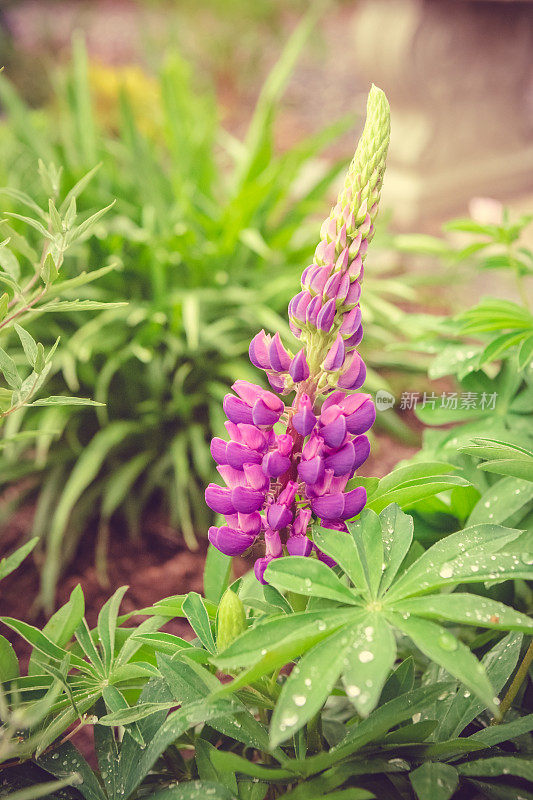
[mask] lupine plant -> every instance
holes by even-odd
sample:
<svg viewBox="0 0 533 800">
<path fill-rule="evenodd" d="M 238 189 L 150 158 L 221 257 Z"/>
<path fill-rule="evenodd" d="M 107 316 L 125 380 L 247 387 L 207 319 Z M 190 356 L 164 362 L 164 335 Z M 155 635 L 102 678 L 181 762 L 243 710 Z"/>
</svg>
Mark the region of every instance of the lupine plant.
<svg viewBox="0 0 533 800">
<path fill-rule="evenodd" d="M 69 345 L 59 351 L 50 378 L 54 394 L 85 394 L 103 403 L 96 413 L 79 409 L 37 455 L 22 443 L 10 452 L 11 470 L 36 478 L 40 493 L 34 535 L 53 530 L 53 539 L 66 544 L 52 552 L 43 597 L 50 606 L 57 576 L 66 565 L 83 530 L 97 531 L 97 565 L 103 581 L 108 536 L 122 523 L 132 538 L 146 530 L 144 512 L 155 505 L 168 511 L 175 534 L 193 548 L 213 519 L 202 499 L 204 485 L 215 476 L 208 442 L 224 428 L 220 401 L 235 378 L 253 380 L 255 371 L 247 359 L 248 343 L 259 326 L 290 338 L 285 312 L 288 292 L 294 287 L 304 261 L 312 254 L 316 235 L 313 217 L 326 191 L 345 166 L 344 158 L 328 164 L 323 151 L 353 120 L 341 119 L 282 153 L 277 153 L 274 125 L 285 86 L 317 15 L 313 12 L 294 33 L 266 81 L 244 137 L 239 141 L 216 122 L 219 113 L 211 93 L 198 90 L 196 71 L 174 51 L 164 58 L 158 77 L 138 81 L 137 94 L 148 96 L 153 106 L 149 125 L 139 116 L 130 83 L 114 75 L 113 123 L 98 113 L 100 96 L 82 39 L 74 40 L 72 65 L 54 76 L 54 92 L 50 108 L 29 109 L 4 75 L 0 80 L 0 97 L 5 113 L 0 130 L 6 184 L 39 197 L 33 174 L 37 158 L 61 164 L 65 181 L 74 183 L 87 171 L 101 164 L 78 204 L 84 214 L 117 201 L 97 227 L 98 236 L 86 241 L 66 267 L 74 278 L 88 262 L 98 267 L 117 262 L 120 268 L 101 277 L 98 296 L 114 302 L 128 296 L 128 306 L 110 310 L 97 321 L 81 320 L 74 308 L 54 326 Z M 412 299 L 414 293 L 404 280 L 393 280 L 376 258 L 366 284 L 366 348 L 369 386 L 385 385 L 384 375 L 377 368 L 388 358 L 383 345 L 392 340 L 402 312 L 391 300 Z M 54 431 L 58 425 L 49 410 L 33 408 L 25 410 L 23 428 Z M 48 326 L 36 319 L 38 337 L 53 339 Z M 13 196 L 10 211 L 22 213 L 19 201 Z"/>
<path fill-rule="evenodd" d="M 313 514 L 322 519 L 324 525 L 345 530 L 344 521 L 360 514 L 367 496 L 362 486 L 345 493 L 346 484 L 369 455 L 370 447 L 366 431 L 374 424 L 375 412 L 370 394 L 349 395 L 341 390 L 354 391 L 365 382 L 365 366 L 356 349 L 363 336 L 359 303 L 364 258 L 373 235 L 390 133 L 388 107 L 384 94 L 374 87 L 369 95 L 367 121 L 341 193 L 328 219 L 324 222 L 312 264 L 302 274 L 302 290 L 289 303 L 289 319 L 292 332 L 303 346 L 294 354 L 285 348 L 277 332 L 273 338 L 262 331 L 250 342 L 250 361 L 265 372 L 272 387 L 283 395 L 295 392 L 291 407 L 287 407 L 279 395 L 242 380 L 232 385 L 237 395 L 227 395 L 224 400 L 230 443 L 215 437 L 211 449 L 227 489 L 210 484 L 205 493 L 208 506 L 226 516 L 226 525 L 209 529 L 210 542 L 227 555 L 239 555 L 250 547 L 263 527 L 266 554 L 255 562 L 255 574 L 261 582 L 271 560 L 282 556 L 284 543 L 291 555 L 309 556 L 313 548 L 306 533 Z M 285 431 L 276 434 L 273 427 L 281 421 Z M 285 543 L 280 539 L 280 532 L 288 533 Z M 318 550 L 319 557 L 329 559 Z"/>
<path fill-rule="evenodd" d="M 364 368 L 355 348 L 361 337 L 358 305 L 363 258 L 372 233 L 385 163 L 389 124 L 387 98 L 374 86 L 369 97 L 367 123 L 341 195 L 324 227 L 313 265 L 304 271 L 301 291 L 289 304 L 290 321 L 299 349 L 260 332 L 251 342 L 250 360 L 266 372 L 274 392 L 239 380 L 224 401 L 229 442 L 215 437 L 211 448 L 226 487 L 209 485 L 206 500 L 227 519 L 212 530 L 204 577 L 205 600 L 196 592 L 172 596 L 120 618 L 124 586 L 103 606 L 94 631 L 85 622 L 83 595 L 78 588 L 42 631 L 5 616 L 1 621 L 33 647 L 27 676 L 20 677 L 17 661 L 2 659 L 2 786 L 18 800 L 28 800 L 58 789 L 62 797 L 107 800 L 211 798 L 226 800 L 349 798 L 353 800 L 445 800 L 482 797 L 510 800 L 531 800 L 533 714 L 525 713 L 529 654 L 521 658 L 524 635 L 533 632 L 533 621 L 520 610 L 472 591 L 473 584 L 495 584 L 531 578 L 532 553 L 523 551 L 523 531 L 483 521 L 441 538 L 426 550 L 417 538 L 417 521 L 399 507 L 430 495 L 447 496 L 457 486 L 431 462 L 400 468 L 384 478 L 351 488 L 352 475 L 369 451 L 365 434 L 375 417 L 370 397 L 356 392 L 364 380 Z M 265 550 L 248 573 L 230 584 L 230 557 L 254 548 L 262 530 Z M 82 727 L 93 726 L 96 769 L 92 767 L 73 743 Z M 186 618 L 194 633 L 192 642 L 160 628 L 176 618 Z M 147 617 L 141 625 L 127 624 L 134 615 Z M 290 408 L 282 398 L 295 393 Z"/>
</svg>

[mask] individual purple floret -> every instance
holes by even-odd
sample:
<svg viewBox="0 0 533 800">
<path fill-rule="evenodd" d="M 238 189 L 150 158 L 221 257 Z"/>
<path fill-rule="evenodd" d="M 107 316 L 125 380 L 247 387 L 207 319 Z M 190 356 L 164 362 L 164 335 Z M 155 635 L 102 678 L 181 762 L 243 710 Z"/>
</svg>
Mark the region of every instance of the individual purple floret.
<svg viewBox="0 0 533 800">
<path fill-rule="evenodd" d="M 301 290 L 289 303 L 289 326 L 298 343 L 293 353 L 276 332 L 274 337 L 262 330 L 250 341 L 249 353 L 251 364 L 265 372 L 273 392 L 243 380 L 236 381 L 223 403 L 228 440 L 216 437 L 211 442 L 211 452 L 225 486 L 208 485 L 205 495 L 208 506 L 225 518 L 225 524 L 209 528 L 209 541 L 223 553 L 234 557 L 255 546 L 260 537 L 264 542 L 264 555 L 256 559 L 254 570 L 258 581 L 265 583 L 265 572 L 270 562 L 284 554 L 317 558 L 332 567 L 336 563 L 316 547 L 309 536 L 313 518 L 324 527 L 347 532 L 345 521 L 358 516 L 366 502 L 365 488 L 348 483 L 370 454 L 370 443 L 366 434 L 376 418 L 371 395 L 356 392 L 364 383 L 367 368 L 356 349 L 362 338 L 360 300 L 364 258 L 373 235 L 389 137 L 388 105 L 382 92 L 373 87 L 369 96 L 366 126 L 336 204 L 321 229 L 321 240 L 315 251 L 313 263 L 302 273 Z M 282 399 L 292 392 L 292 404 Z"/>
</svg>

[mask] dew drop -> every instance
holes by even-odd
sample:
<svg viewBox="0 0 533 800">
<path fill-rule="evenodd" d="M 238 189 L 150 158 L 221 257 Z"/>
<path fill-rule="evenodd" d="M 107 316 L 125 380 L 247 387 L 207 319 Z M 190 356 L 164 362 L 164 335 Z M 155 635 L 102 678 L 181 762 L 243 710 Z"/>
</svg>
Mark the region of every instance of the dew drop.
<svg viewBox="0 0 533 800">
<path fill-rule="evenodd" d="M 306 701 L 306 697 L 302 695 L 294 695 L 292 699 L 295 704 L 295 705 L 300 706 L 300 707 L 305 705 Z"/>
<path fill-rule="evenodd" d="M 453 651 L 457 649 L 457 643 L 456 639 L 452 636 L 444 633 L 439 636 L 438 642 L 440 646 L 444 650 L 449 651 Z"/>
<path fill-rule="evenodd" d="M 350 697 L 357 697 L 360 695 L 361 691 L 359 687 L 355 685 L 349 685 L 346 689 L 347 695 Z"/>
<path fill-rule="evenodd" d="M 367 650 L 366 650 L 359 652 L 359 660 L 363 663 L 367 663 L 373 660 L 375 658 L 374 657 L 373 653 Z"/>
<path fill-rule="evenodd" d="M 452 566 L 448 564 L 444 564 L 439 573 L 440 577 L 441 577 L 445 579 L 450 578 L 454 575 L 453 574 L 454 571 Z"/>
<path fill-rule="evenodd" d="M 282 719 L 281 725 L 284 726 L 284 730 L 287 727 L 291 727 L 297 724 L 298 720 L 298 716 L 296 715 L 290 715 Z"/>
</svg>

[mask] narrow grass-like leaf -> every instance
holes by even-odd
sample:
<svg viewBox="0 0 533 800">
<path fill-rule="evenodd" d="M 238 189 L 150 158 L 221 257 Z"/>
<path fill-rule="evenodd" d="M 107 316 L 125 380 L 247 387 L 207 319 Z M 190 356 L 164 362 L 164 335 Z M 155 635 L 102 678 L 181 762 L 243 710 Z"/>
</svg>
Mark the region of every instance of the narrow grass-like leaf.
<svg viewBox="0 0 533 800">
<path fill-rule="evenodd" d="M 1 559 L 0 562 L 0 580 L 1 580 L 13 572 L 24 560 L 35 547 L 38 541 L 38 537 L 34 537 L 8 556 Z"/>
<path fill-rule="evenodd" d="M 118 588 L 113 595 L 104 605 L 100 611 L 98 617 L 97 631 L 103 654 L 104 665 L 107 671 L 110 670 L 113 662 L 115 645 L 115 635 L 117 623 L 118 611 L 124 595 L 129 587 L 124 586 Z"/>
</svg>

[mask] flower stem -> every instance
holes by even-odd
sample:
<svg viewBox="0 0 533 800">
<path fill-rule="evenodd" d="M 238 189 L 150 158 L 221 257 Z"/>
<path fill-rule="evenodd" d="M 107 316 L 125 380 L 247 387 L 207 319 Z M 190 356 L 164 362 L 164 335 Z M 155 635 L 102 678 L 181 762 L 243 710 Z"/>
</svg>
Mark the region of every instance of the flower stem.
<svg viewBox="0 0 533 800">
<path fill-rule="evenodd" d="M 496 725 L 502 721 L 504 716 L 511 706 L 522 684 L 528 675 L 529 669 L 533 661 L 533 639 L 529 646 L 510 686 L 500 705 L 500 714 L 499 719 L 494 721 Z"/>
</svg>

